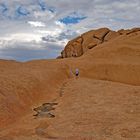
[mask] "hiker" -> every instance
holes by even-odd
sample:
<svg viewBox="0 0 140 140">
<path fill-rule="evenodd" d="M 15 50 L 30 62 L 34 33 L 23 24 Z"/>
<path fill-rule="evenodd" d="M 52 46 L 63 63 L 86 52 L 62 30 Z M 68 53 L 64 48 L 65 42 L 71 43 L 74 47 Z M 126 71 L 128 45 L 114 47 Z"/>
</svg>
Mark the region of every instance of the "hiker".
<svg viewBox="0 0 140 140">
<path fill-rule="evenodd" d="M 76 79 L 79 75 L 79 70 L 80 69 L 76 68 L 75 73 Z"/>
</svg>

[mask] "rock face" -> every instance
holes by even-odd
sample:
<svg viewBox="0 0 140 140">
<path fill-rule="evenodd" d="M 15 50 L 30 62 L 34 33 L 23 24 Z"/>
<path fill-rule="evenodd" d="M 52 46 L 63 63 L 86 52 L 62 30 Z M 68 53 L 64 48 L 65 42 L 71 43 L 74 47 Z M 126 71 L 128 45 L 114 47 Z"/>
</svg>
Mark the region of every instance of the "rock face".
<svg viewBox="0 0 140 140">
<path fill-rule="evenodd" d="M 114 31 L 111 31 L 105 36 L 104 41 L 108 41 L 117 37 L 120 35 L 119 33 Z"/>
<path fill-rule="evenodd" d="M 98 47 L 98 45 L 103 43 L 107 41 L 109 41 L 118 37 L 121 35 L 128 35 L 132 33 L 136 33 L 136 32 L 140 31 L 140 28 L 134 28 L 130 30 L 126 30 L 122 29 L 118 31 L 111 31 L 110 29 L 106 28 L 99 28 L 101 29 L 93 30 L 89 31 L 74 39 L 68 42 L 63 51 L 61 52 L 61 56 L 59 58 L 77 57 L 78 57 L 82 55 L 87 51 L 90 49 L 95 48 L 93 47 Z"/>
<path fill-rule="evenodd" d="M 94 31 L 90 31 L 84 34 L 80 37 L 74 40 L 69 42 L 69 50 L 70 48 L 70 44 L 77 43 L 80 47 L 80 43 L 83 52 L 91 48 L 96 44 L 97 47 L 86 52 L 87 53 L 77 59 L 68 58 L 70 59 L 38 60 L 23 62 L 0 60 L 0 140 L 51 140 L 55 139 L 60 140 L 90 140 L 88 139 L 97 140 L 140 140 L 140 61 L 140 30 L 136 28 L 129 31 L 127 34 L 116 32 L 105 30 L 101 34 Z M 75 79 L 74 73 L 76 68 L 78 68 L 80 72 L 79 78 Z M 88 47 L 83 49 L 82 47 L 87 44 Z M 91 39 L 94 34 L 94 43 Z M 100 32 L 103 30 L 97 30 Z"/>
<path fill-rule="evenodd" d="M 63 58 L 70 57 L 74 57 L 81 56 L 83 53 L 83 46 L 82 48 L 83 38 L 81 37 L 77 37 L 79 38 L 75 38 L 74 40 L 68 42 L 67 46 L 65 48 L 61 53 L 61 57 Z"/>
</svg>

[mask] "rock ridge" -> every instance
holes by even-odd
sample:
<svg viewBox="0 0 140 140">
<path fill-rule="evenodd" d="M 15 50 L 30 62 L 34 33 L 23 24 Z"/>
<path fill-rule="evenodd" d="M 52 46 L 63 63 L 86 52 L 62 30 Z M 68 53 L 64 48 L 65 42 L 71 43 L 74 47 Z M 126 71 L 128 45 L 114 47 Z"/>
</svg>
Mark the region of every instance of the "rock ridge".
<svg viewBox="0 0 140 140">
<path fill-rule="evenodd" d="M 84 33 L 77 37 L 72 40 L 70 40 L 64 48 L 65 49 L 61 52 L 61 56 L 57 57 L 60 58 L 77 57 L 81 56 L 82 55 L 89 50 L 95 47 L 98 47 L 99 44 L 103 44 L 103 43 L 114 39 L 122 35 L 128 35 L 139 32 L 140 30 L 140 28 L 127 29 L 127 30 L 122 29 L 117 31 L 113 31 L 107 28 L 100 28 L 100 29 L 88 31 L 89 32 Z"/>
</svg>

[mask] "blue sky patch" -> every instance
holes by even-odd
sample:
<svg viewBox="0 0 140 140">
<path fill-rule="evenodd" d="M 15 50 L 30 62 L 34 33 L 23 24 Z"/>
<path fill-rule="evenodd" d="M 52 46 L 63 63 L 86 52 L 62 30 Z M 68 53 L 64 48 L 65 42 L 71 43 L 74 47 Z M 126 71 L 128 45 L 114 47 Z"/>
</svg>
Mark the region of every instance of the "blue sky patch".
<svg viewBox="0 0 140 140">
<path fill-rule="evenodd" d="M 45 11 L 47 9 L 47 5 L 46 4 L 43 0 L 39 0 L 38 3 L 42 11 Z"/>
<path fill-rule="evenodd" d="M 25 16 L 29 14 L 28 10 L 21 6 L 19 6 L 16 11 L 19 16 Z"/>
<path fill-rule="evenodd" d="M 5 4 L 1 3 L 3 4 L 0 4 L 0 12 L 4 13 L 4 11 L 5 13 L 8 9 Z"/>
<path fill-rule="evenodd" d="M 56 12 L 55 11 L 55 8 L 51 7 L 48 6 L 43 0 L 39 0 L 38 3 L 42 11 L 46 11 L 47 10 L 51 12 L 52 13 Z"/>
<path fill-rule="evenodd" d="M 52 13 L 54 13 L 56 11 L 55 8 L 51 7 L 49 7 L 48 10 Z"/>
<path fill-rule="evenodd" d="M 68 16 L 64 18 L 59 20 L 61 22 L 67 25 L 68 24 L 75 24 L 81 22 L 79 21 L 86 19 L 84 18 L 88 18 L 84 16 L 85 17 L 76 17 Z"/>
</svg>

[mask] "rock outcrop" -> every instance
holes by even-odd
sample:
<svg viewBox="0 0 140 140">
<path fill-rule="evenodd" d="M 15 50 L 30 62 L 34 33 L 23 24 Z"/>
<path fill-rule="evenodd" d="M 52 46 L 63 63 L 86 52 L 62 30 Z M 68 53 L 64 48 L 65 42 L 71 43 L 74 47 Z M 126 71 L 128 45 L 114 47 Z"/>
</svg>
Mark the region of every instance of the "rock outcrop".
<svg viewBox="0 0 140 140">
<path fill-rule="evenodd" d="M 74 39 L 68 42 L 63 51 L 61 52 L 61 56 L 59 58 L 76 57 L 78 57 L 82 55 L 87 51 L 90 49 L 91 49 L 98 46 L 98 45 L 103 43 L 107 41 L 109 41 L 118 37 L 121 35 L 128 35 L 132 33 L 136 33 L 136 32 L 140 31 L 140 28 L 134 28 L 130 30 L 129 29 L 127 30 L 122 29 L 118 31 L 113 31 L 107 28 L 99 28 L 101 29 L 93 30 L 89 31 Z"/>
</svg>

